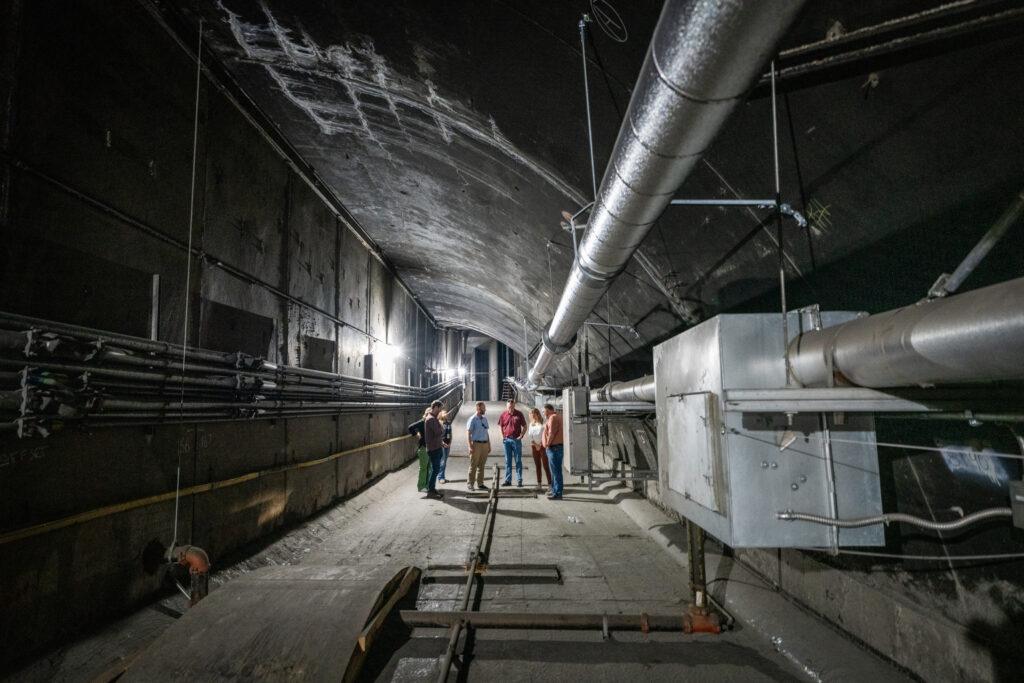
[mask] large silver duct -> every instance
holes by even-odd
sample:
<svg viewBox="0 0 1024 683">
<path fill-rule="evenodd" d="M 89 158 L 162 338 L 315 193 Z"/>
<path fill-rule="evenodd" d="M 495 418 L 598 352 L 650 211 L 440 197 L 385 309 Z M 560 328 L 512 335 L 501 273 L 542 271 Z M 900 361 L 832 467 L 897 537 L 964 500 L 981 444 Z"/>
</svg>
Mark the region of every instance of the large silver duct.
<svg viewBox="0 0 1024 683">
<path fill-rule="evenodd" d="M 555 357 L 572 347 L 577 331 L 626 264 L 698 160 L 770 58 L 772 51 L 802 5 L 804 0 L 667 0 L 663 9 L 591 213 L 588 227 L 554 316 L 543 337 L 542 347 L 528 377 L 536 385 Z"/>
<path fill-rule="evenodd" d="M 655 387 L 655 379 L 653 375 L 650 375 L 626 382 L 611 382 L 598 389 L 591 390 L 590 397 L 591 402 L 654 402 L 656 398 Z"/>
<path fill-rule="evenodd" d="M 834 376 L 840 381 L 871 388 L 936 385 L 983 381 L 1024 379 L 1024 277 L 942 299 L 936 299 L 855 320 L 833 327 L 804 333 L 792 341 L 789 351 L 793 378 L 804 386 L 826 386 Z"/>
</svg>

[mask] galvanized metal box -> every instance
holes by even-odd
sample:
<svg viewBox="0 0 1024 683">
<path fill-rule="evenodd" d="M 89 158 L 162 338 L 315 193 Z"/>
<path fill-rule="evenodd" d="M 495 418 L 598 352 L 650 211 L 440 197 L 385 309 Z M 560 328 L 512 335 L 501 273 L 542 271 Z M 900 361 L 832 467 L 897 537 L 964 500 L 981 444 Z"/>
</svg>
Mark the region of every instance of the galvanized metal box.
<svg viewBox="0 0 1024 683">
<path fill-rule="evenodd" d="M 563 390 L 563 418 L 564 468 L 568 474 L 578 474 L 590 470 L 589 395 L 589 389 L 585 387 L 568 387 Z"/>
<path fill-rule="evenodd" d="M 723 397 L 729 389 L 785 388 L 786 375 L 781 314 L 719 315 L 655 347 L 654 356 L 657 398 L 660 492 L 664 502 L 731 547 L 817 547 L 882 545 L 885 537 L 881 525 L 856 529 L 838 529 L 813 523 L 778 520 L 777 513 L 790 510 L 844 518 L 880 514 L 881 498 L 873 419 L 870 415 L 802 413 L 790 416 L 778 413 L 746 413 L 728 409 Z M 856 313 L 821 313 L 822 326 L 834 325 L 856 317 Z M 800 332 L 801 315 L 795 312 L 788 317 L 790 338 Z M 826 427 L 831 435 L 831 473 L 823 437 Z"/>
</svg>

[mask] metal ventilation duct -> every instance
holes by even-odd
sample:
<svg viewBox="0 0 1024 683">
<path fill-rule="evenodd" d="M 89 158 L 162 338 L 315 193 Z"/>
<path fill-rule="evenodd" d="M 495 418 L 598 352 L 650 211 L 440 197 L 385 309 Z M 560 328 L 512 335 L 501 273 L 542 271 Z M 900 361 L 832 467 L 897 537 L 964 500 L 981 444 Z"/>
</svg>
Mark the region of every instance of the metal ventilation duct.
<svg viewBox="0 0 1024 683">
<path fill-rule="evenodd" d="M 685 178 L 768 61 L 776 45 L 802 5 L 804 0 L 757 2 L 738 0 L 668 0 L 663 9 L 601 185 L 579 253 L 528 380 L 535 385 L 556 356 L 572 347 L 576 333 L 647 234 Z"/>
<path fill-rule="evenodd" d="M 654 402 L 656 398 L 655 376 L 649 375 L 634 380 L 623 382 L 611 382 L 598 389 L 591 390 L 590 401 L 623 402 Z"/>
<path fill-rule="evenodd" d="M 824 386 L 837 379 L 869 388 L 934 385 L 983 381 L 1024 379 L 1024 277 L 1010 281 L 942 299 L 936 299 L 855 320 L 836 326 L 805 333 L 793 340 L 789 350 L 793 378 L 804 386 Z"/>
</svg>

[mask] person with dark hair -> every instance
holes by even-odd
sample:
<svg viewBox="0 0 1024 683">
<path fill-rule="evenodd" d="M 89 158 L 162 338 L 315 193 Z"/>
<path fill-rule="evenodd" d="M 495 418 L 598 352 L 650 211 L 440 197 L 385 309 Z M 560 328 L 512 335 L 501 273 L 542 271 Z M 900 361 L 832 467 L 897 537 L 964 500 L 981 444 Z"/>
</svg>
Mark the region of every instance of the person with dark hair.
<svg viewBox="0 0 1024 683">
<path fill-rule="evenodd" d="M 552 404 L 545 404 L 544 411 L 547 418 L 544 426 L 543 437 L 543 442 L 549 462 L 551 478 L 551 491 L 548 492 L 547 497 L 552 500 L 561 500 L 563 489 L 563 423 L 561 415 L 556 412 Z"/>
<path fill-rule="evenodd" d="M 436 482 L 440 469 L 441 457 L 443 453 L 443 444 L 444 428 L 437 417 L 443 407 L 442 401 L 434 400 L 431 405 L 427 415 L 424 420 L 424 440 L 429 462 L 429 469 L 427 479 L 427 498 L 443 498 L 443 494 L 436 489 Z"/>
<path fill-rule="evenodd" d="M 419 468 L 417 487 L 418 491 L 422 493 L 426 491 L 427 479 L 429 472 L 429 463 L 424 436 L 425 420 L 429 412 L 428 408 L 424 413 L 422 418 L 408 426 L 408 433 L 418 439 L 416 454 L 418 460 Z"/>
<path fill-rule="evenodd" d="M 470 460 L 467 478 L 467 487 L 470 492 L 477 489 L 486 490 L 487 488 L 484 483 L 484 468 L 490 451 L 489 428 L 488 420 L 485 416 L 486 406 L 484 402 L 478 401 L 475 405 L 475 412 L 467 421 L 467 434 Z"/>
<path fill-rule="evenodd" d="M 450 451 L 452 439 L 452 427 L 449 412 L 446 410 L 442 410 L 438 417 L 444 429 L 442 440 L 443 448 L 438 475 L 437 482 L 441 484 L 447 483 L 446 474 L 446 466 Z"/>
<path fill-rule="evenodd" d="M 514 463 L 518 488 L 522 486 L 522 438 L 527 430 L 526 420 L 522 413 L 516 409 L 516 401 L 514 398 L 507 401 L 507 408 L 499 418 L 499 426 L 502 432 L 505 457 L 505 464 L 504 485 L 510 486 L 512 478 L 512 468 Z"/>
</svg>

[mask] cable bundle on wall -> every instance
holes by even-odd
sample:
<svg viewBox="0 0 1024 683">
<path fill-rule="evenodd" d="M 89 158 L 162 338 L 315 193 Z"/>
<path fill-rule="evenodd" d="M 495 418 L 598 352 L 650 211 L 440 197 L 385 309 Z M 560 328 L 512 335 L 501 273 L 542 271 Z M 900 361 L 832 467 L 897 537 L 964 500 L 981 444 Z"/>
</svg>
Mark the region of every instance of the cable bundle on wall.
<svg viewBox="0 0 1024 683">
<path fill-rule="evenodd" d="M 459 377 L 425 388 L 376 381 L 334 373 L 270 363 L 261 358 L 238 352 L 231 353 L 188 347 L 0 312 L 0 431 L 16 432 L 19 437 L 46 436 L 54 429 L 69 425 L 110 426 L 157 424 L 172 421 L 197 422 L 324 415 L 382 409 L 420 407 L 435 399 L 452 401 L 462 382 Z"/>
</svg>

